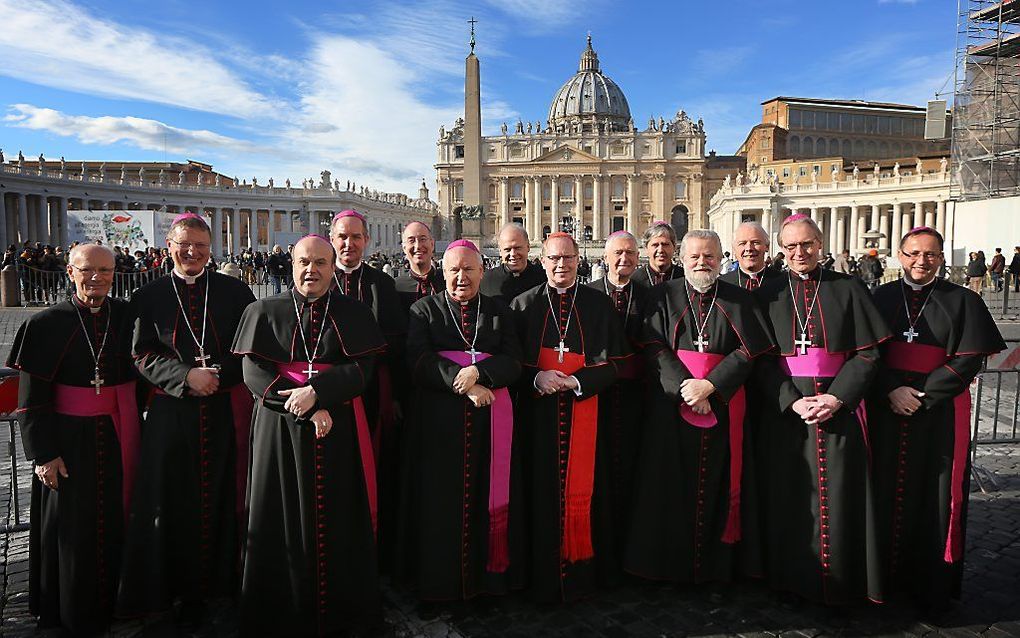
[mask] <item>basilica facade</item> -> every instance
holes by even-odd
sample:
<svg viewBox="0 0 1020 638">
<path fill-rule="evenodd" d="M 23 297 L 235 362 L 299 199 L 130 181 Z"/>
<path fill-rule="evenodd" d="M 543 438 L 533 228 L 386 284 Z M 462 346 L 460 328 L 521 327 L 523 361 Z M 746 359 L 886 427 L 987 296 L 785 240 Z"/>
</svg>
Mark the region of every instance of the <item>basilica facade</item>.
<svg viewBox="0 0 1020 638">
<path fill-rule="evenodd" d="M 484 238 L 505 223 L 517 222 L 526 228 L 534 245 L 551 231 L 571 232 L 582 244 L 599 245 L 610 233 L 624 229 L 639 235 L 656 221 L 670 222 L 681 235 L 689 228 L 705 227 L 711 195 L 720 187 L 726 173 L 743 166 L 743 159 L 707 155 L 704 124 L 681 111 L 671 118 L 650 119 L 642 129 L 636 126 L 623 90 L 603 72 L 589 36 L 577 70 L 553 96 L 545 122 L 518 122 L 512 127 L 502 124 L 500 135 L 482 136 L 476 101 L 479 94 L 478 62 L 473 53 L 468 57 L 465 117 L 439 131 L 436 162 L 439 210 L 447 237 L 460 236 L 465 218 L 481 218 Z"/>
</svg>

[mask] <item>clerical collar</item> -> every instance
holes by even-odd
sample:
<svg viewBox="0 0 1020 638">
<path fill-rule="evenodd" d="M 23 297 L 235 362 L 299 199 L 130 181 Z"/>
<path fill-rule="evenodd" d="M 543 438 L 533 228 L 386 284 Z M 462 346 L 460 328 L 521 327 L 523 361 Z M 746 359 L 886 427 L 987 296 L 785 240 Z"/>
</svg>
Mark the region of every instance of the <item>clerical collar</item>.
<svg viewBox="0 0 1020 638">
<path fill-rule="evenodd" d="M 569 286 L 564 288 L 557 287 L 550 284 L 549 288 L 556 291 L 559 294 L 565 294 L 575 287 L 576 281 Z"/>
<path fill-rule="evenodd" d="M 447 290 L 446 295 L 448 300 L 452 303 L 458 304 L 461 306 L 470 306 L 472 302 L 478 299 L 478 294 L 466 301 L 460 301 L 453 298 Z"/>
<path fill-rule="evenodd" d="M 175 266 L 172 270 L 172 274 L 182 280 L 189 285 L 194 285 L 198 279 L 202 277 L 205 273 L 205 271 L 198 275 L 190 276 L 180 272 Z"/>
<path fill-rule="evenodd" d="M 758 278 L 763 274 L 767 267 L 767 265 L 763 265 L 757 272 L 751 272 L 744 270 L 741 266 L 739 269 L 743 274 L 754 278 Z"/>
<path fill-rule="evenodd" d="M 343 271 L 348 275 L 349 275 L 358 270 L 362 266 L 363 262 L 359 262 L 356 266 L 350 267 L 346 266 L 342 264 L 338 264 L 339 269 Z"/>
<path fill-rule="evenodd" d="M 607 275 L 606 280 L 607 286 L 617 291 L 622 291 L 628 286 L 630 282 L 628 281 L 620 285 L 613 283 Z"/>
<path fill-rule="evenodd" d="M 432 273 L 433 269 L 431 264 L 429 268 L 425 273 L 420 275 L 413 270 L 413 268 L 409 268 L 409 273 L 411 277 L 420 281 L 425 281 L 429 279 Z"/>
<path fill-rule="evenodd" d="M 793 270 L 789 270 L 790 274 L 802 280 L 815 279 L 819 278 L 815 274 L 819 272 L 819 268 L 816 266 L 815 268 L 807 273 L 800 273 Z"/>
<path fill-rule="evenodd" d="M 318 297 L 307 297 L 298 291 L 296 285 L 292 290 L 294 296 L 298 303 L 303 304 L 314 304 L 325 299 L 329 295 L 329 291 Z"/>
<path fill-rule="evenodd" d="M 901 280 L 912 290 L 916 292 L 923 290 L 926 287 L 934 283 L 937 277 L 933 277 L 929 282 L 922 284 L 915 283 L 911 281 L 904 275 Z"/>
<path fill-rule="evenodd" d="M 708 293 L 716 283 L 714 280 L 710 285 L 702 289 L 697 286 L 687 277 L 687 281 L 691 288 L 700 294 L 703 295 Z"/>
<path fill-rule="evenodd" d="M 505 264 L 503 264 L 503 267 L 507 273 L 513 277 L 519 277 L 524 274 L 528 267 L 528 264 L 525 264 L 525 268 L 518 272 L 512 270 Z"/>
<path fill-rule="evenodd" d="M 105 297 L 100 305 L 95 307 L 88 305 L 75 295 L 73 295 L 72 300 L 76 306 L 80 309 L 88 309 L 90 313 L 94 314 L 98 314 L 102 310 L 106 303 L 106 299 Z"/>
</svg>

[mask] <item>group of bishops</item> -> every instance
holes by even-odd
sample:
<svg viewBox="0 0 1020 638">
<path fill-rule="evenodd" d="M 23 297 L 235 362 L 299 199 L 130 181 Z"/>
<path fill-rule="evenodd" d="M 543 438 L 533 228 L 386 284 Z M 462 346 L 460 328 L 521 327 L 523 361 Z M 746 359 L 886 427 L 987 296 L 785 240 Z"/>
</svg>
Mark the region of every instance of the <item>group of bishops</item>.
<svg viewBox="0 0 1020 638">
<path fill-rule="evenodd" d="M 401 236 L 410 271 L 396 280 L 363 262 L 369 226 L 356 210 L 336 214 L 328 238 L 311 234 L 294 245 L 292 290 L 257 301 L 241 281 L 209 270 L 211 231 L 202 218 L 186 212 L 175 219 L 166 236 L 174 270 L 137 291 L 129 303 L 110 297 L 115 261 L 106 247 L 85 244 L 72 249 L 67 270 L 75 296 L 24 322 L 7 364 L 20 371 L 19 415 L 26 456 L 33 462 L 30 550 L 30 607 L 42 626 L 84 635 L 101 630 L 116 616 L 170 616 L 185 630 L 203 623 L 211 603 L 237 596 L 241 635 L 372 635 L 385 631 L 379 583 L 381 571 L 431 605 L 527 588 L 543 604 L 573 600 L 633 577 L 714 587 L 740 577 L 761 578 L 783 596 L 826 604 L 905 599 L 937 607 L 960 594 L 969 477 L 969 387 L 987 356 L 1006 347 L 979 296 L 937 277 L 944 260 L 942 237 L 933 228 L 914 228 L 898 242 L 902 277 L 869 294 L 859 280 L 818 267 L 822 234 L 810 217 L 791 215 L 777 234 L 788 270 L 766 267 L 770 238 L 757 223 L 738 226 L 732 245 L 740 267 L 720 277 L 724 247 L 714 231 L 692 230 L 679 241 L 669 224 L 654 224 L 642 238 L 649 263 L 639 267 L 639 240 L 626 231 L 612 234 L 605 244 L 606 277 L 583 285 L 577 280 L 578 246 L 571 235 L 552 232 L 542 243 L 541 266 L 530 261 L 525 229 L 509 224 L 496 237 L 502 263 L 488 272 L 478 248 L 466 239 L 450 243 L 436 269 L 430 227 L 411 222 Z"/>
</svg>

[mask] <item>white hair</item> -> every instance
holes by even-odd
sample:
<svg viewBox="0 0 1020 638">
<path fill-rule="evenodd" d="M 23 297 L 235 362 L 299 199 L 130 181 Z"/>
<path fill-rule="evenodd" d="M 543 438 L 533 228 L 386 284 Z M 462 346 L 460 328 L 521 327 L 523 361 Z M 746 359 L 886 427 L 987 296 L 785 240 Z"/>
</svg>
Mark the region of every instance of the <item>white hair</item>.
<svg viewBox="0 0 1020 638">
<path fill-rule="evenodd" d="M 76 245 L 69 251 L 67 259 L 67 264 L 75 264 L 76 260 L 86 249 L 97 248 L 107 253 L 113 261 L 115 258 L 114 252 L 109 247 L 102 245 L 91 243 L 82 243 Z"/>
<path fill-rule="evenodd" d="M 721 240 L 719 236 L 715 231 L 699 229 L 688 231 L 680 242 L 680 252 L 681 256 L 686 254 L 685 248 L 686 244 L 689 239 L 695 239 L 710 240 L 714 242 L 718 249 L 717 255 L 722 258 L 723 250 Z"/>
<path fill-rule="evenodd" d="M 523 235 L 525 242 L 530 243 L 530 239 L 527 231 L 521 224 L 514 222 L 510 222 L 501 227 L 501 228 L 496 235 L 497 244 L 499 239 L 507 230 L 513 230 Z"/>
<path fill-rule="evenodd" d="M 742 228 L 751 228 L 757 231 L 763 235 L 766 246 L 770 244 L 769 234 L 759 222 L 753 221 L 747 221 L 738 225 L 734 235 Z"/>
<path fill-rule="evenodd" d="M 636 237 L 631 233 L 626 231 L 618 231 L 611 234 L 606 240 L 605 244 L 605 248 L 607 251 L 611 242 L 617 239 L 626 239 L 632 241 L 637 245 L 638 241 Z"/>
</svg>

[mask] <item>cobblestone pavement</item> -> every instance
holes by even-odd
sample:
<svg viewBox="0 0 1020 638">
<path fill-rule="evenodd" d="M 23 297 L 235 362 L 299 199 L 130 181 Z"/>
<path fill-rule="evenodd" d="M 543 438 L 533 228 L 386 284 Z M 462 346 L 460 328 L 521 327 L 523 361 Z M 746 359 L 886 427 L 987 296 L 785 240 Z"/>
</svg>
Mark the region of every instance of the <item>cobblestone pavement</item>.
<svg viewBox="0 0 1020 638">
<path fill-rule="evenodd" d="M 895 606 L 861 606 L 833 609 L 810 605 L 792 609 L 778 605 L 763 586 L 755 583 L 738 584 L 725 591 L 723 599 L 705 590 L 635 582 L 571 605 L 537 606 L 521 595 L 448 606 L 436 618 L 422 619 L 413 598 L 386 587 L 387 617 L 397 637 L 560 637 L 797 636 L 987 636 L 991 638 L 1020 635 L 1020 449 L 1011 445 L 979 445 L 977 461 L 987 493 L 980 492 L 975 484 L 971 494 L 963 599 L 944 613 L 922 616 L 911 608 Z M 0 636 L 15 638 L 37 635 L 27 605 L 28 531 L 0 532 Z M 0 525 L 6 530 L 14 524 L 10 455 L 7 446 L 7 423 L 0 422 Z M 178 635 L 169 619 L 156 619 L 144 624 L 138 621 L 119 622 L 110 629 L 110 637 Z M 222 604 L 211 609 L 210 621 L 197 632 L 197 636 L 235 636 L 236 614 L 231 604 Z M 0 310 L 0 355 L 5 359 L 18 325 L 32 310 Z M 21 521 L 28 521 L 29 465 L 22 459 L 19 439 L 17 443 Z M 1017 398 L 1015 381 L 1008 394 L 999 396 L 1000 422 L 1011 414 Z M 982 418 L 990 421 L 995 412 L 994 393 L 981 399 Z"/>
</svg>

